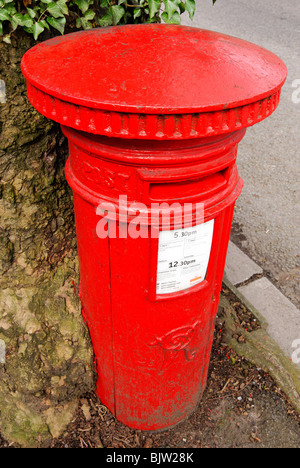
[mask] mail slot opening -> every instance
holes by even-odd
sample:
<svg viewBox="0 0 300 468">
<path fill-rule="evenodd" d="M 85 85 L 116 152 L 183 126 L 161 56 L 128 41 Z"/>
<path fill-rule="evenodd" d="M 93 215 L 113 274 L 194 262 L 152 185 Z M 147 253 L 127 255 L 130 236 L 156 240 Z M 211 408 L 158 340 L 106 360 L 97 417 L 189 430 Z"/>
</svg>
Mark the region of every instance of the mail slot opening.
<svg viewBox="0 0 300 468">
<path fill-rule="evenodd" d="M 216 174 L 188 181 L 179 181 L 168 183 L 151 183 L 149 189 L 150 200 L 157 201 L 176 200 L 180 201 L 186 199 L 196 198 L 200 199 L 205 196 L 214 194 L 224 189 L 228 182 L 228 169 L 227 169 Z"/>
</svg>

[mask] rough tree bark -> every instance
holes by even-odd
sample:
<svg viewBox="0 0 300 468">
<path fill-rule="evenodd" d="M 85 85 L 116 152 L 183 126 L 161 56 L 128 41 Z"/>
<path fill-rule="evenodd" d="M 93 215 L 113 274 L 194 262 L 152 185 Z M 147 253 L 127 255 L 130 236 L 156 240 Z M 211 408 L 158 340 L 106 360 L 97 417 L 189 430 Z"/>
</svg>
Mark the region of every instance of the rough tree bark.
<svg viewBox="0 0 300 468">
<path fill-rule="evenodd" d="M 0 42 L 0 78 L 6 82 L 6 104 L 0 104 L 0 341 L 0 345 L 6 349 L 5 363 L 0 363 L 0 432 L 7 439 L 28 447 L 47 446 L 54 436 L 59 435 L 73 417 L 79 396 L 94 387 L 93 353 L 87 328 L 83 323 L 77 289 L 79 278 L 71 192 L 65 180 L 64 167 L 67 155 L 67 144 L 57 125 L 39 115 L 28 102 L 25 83 L 20 70 L 20 60 L 27 49 L 34 45 L 33 40 L 24 33 L 18 32 L 11 46 Z"/>
</svg>

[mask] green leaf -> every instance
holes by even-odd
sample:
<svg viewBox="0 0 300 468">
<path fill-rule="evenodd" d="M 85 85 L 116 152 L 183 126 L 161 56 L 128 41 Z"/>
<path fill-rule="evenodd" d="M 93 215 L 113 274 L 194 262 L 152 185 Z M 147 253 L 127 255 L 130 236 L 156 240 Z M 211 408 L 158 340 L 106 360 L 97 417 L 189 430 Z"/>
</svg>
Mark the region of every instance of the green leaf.
<svg viewBox="0 0 300 468">
<path fill-rule="evenodd" d="M 12 44 L 11 43 L 10 35 L 7 35 L 3 37 L 3 41 L 8 44 Z"/>
<path fill-rule="evenodd" d="M 165 8 L 165 12 L 167 13 L 169 21 L 170 21 L 175 13 L 179 14 L 178 12 L 180 0 L 164 0 Z M 164 17 L 163 19 L 165 20 Z"/>
<path fill-rule="evenodd" d="M 83 22 L 83 28 L 86 30 L 92 29 L 93 27 L 92 23 L 90 21 L 86 21 L 85 18 L 82 18 Z"/>
<path fill-rule="evenodd" d="M 4 7 L 4 5 L 11 3 L 12 3 L 16 0 L 0 0 L 0 8 Z"/>
<path fill-rule="evenodd" d="M 17 12 L 16 7 L 15 9 L 14 3 L 12 4 L 8 4 L 4 6 L 1 10 L 1 11 L 5 11 L 11 15 L 16 14 Z"/>
<path fill-rule="evenodd" d="M 10 31 L 14 30 L 21 26 L 26 32 L 32 34 L 37 40 L 44 29 L 54 28 L 64 35 L 67 15 L 72 12 L 76 19 L 77 28 L 90 29 L 97 23 L 101 26 L 107 26 L 130 23 L 138 23 L 142 22 L 147 23 L 163 21 L 172 24 L 180 24 L 180 15 L 187 11 L 191 19 L 194 17 L 197 0 L 191 0 L 73 0 L 23 0 L 19 2 L 16 0 L 0 0 L 0 35 L 3 39 L 4 22 L 10 22 Z M 5 34 L 6 42 L 10 41 L 10 34 Z M 101 11 L 105 13 L 102 17 L 99 14 L 99 7 L 101 7 Z M 214 5 L 217 0 L 211 0 Z"/>
<path fill-rule="evenodd" d="M 66 21 L 66 17 L 58 18 L 49 17 L 48 16 L 47 21 L 50 25 L 51 26 L 57 30 L 63 35 L 64 33 Z"/>
<path fill-rule="evenodd" d="M 28 8 L 26 8 L 29 15 L 33 20 L 37 15 L 37 12 L 32 9 L 27 7 Z"/>
<path fill-rule="evenodd" d="M 31 18 L 29 14 L 25 14 L 23 17 L 23 25 L 26 27 L 30 27 L 28 28 L 32 27 L 33 23 L 33 19 Z"/>
<path fill-rule="evenodd" d="M 231 354 L 230 356 L 231 364 L 234 365 L 236 364 L 236 360 Z"/>
<path fill-rule="evenodd" d="M 160 9 L 161 5 L 161 0 L 149 0 L 150 14 L 150 19 L 153 18 Z"/>
<path fill-rule="evenodd" d="M 192 20 L 194 18 L 196 6 L 195 0 L 186 0 L 185 3 L 186 10 L 188 11 L 190 19 Z"/>
<path fill-rule="evenodd" d="M 125 9 L 121 6 L 115 5 L 110 7 L 111 14 L 114 26 L 115 25 L 117 25 L 125 14 Z"/>
<path fill-rule="evenodd" d="M 135 19 L 141 16 L 141 8 L 135 8 L 134 11 L 134 19 Z"/>
<path fill-rule="evenodd" d="M 113 20 L 112 15 L 110 11 L 108 11 L 101 19 L 100 17 L 99 24 L 101 27 L 105 27 L 113 25 Z"/>
<path fill-rule="evenodd" d="M 169 16 L 167 12 L 166 11 L 162 13 L 162 18 L 166 23 L 171 24 L 179 24 L 181 23 L 181 19 L 179 14 L 178 12 L 174 12 L 174 13 L 170 19 Z"/>
<path fill-rule="evenodd" d="M 19 26 L 24 26 L 24 24 L 23 15 L 20 13 L 16 13 L 16 14 L 12 16 L 11 20 L 11 24 L 13 29 L 13 32 Z"/>
<path fill-rule="evenodd" d="M 53 18 L 60 18 L 64 16 L 63 11 L 62 13 L 61 8 L 58 2 L 52 2 L 48 5 L 47 10 Z"/>
<path fill-rule="evenodd" d="M 35 41 L 36 40 L 37 40 L 39 36 L 44 30 L 45 29 L 43 25 L 38 22 L 34 23 L 31 29 L 32 29 Z"/>
<path fill-rule="evenodd" d="M 57 4 L 60 8 L 61 12 L 65 15 L 68 15 L 69 13 L 68 8 L 66 4 L 66 0 L 58 0 L 57 3 Z"/>
<path fill-rule="evenodd" d="M 93 20 L 96 14 L 96 13 L 91 10 L 88 10 L 83 17 L 78 18 L 76 21 L 76 27 L 78 28 L 82 28 L 85 30 L 91 29 L 93 26 L 90 20 Z"/>
<path fill-rule="evenodd" d="M 45 19 L 44 19 L 39 22 L 44 28 L 45 28 L 49 30 L 50 30 L 50 26 L 49 25 Z"/>
<path fill-rule="evenodd" d="M 181 14 L 183 14 L 186 10 L 186 5 L 182 0 L 179 4 L 180 15 Z"/>
<path fill-rule="evenodd" d="M 6 20 L 10 21 L 11 19 L 10 15 L 6 9 L 1 9 L 0 12 L 0 21 L 6 21 Z"/>
<path fill-rule="evenodd" d="M 84 15 L 85 20 L 93 20 L 95 17 L 96 13 L 94 11 L 90 10 L 88 10 Z"/>
<path fill-rule="evenodd" d="M 76 5 L 77 5 L 83 14 L 89 9 L 89 2 L 86 0 L 75 0 Z"/>
</svg>

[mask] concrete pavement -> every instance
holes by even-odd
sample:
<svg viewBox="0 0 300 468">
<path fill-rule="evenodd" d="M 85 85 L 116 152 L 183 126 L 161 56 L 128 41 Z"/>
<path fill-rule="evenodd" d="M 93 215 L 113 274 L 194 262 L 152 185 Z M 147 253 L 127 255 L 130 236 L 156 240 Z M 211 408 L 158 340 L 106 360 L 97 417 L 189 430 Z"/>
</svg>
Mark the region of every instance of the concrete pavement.
<svg viewBox="0 0 300 468">
<path fill-rule="evenodd" d="M 271 336 L 281 349 L 289 358 L 293 362 L 300 368 L 300 310 L 279 291 L 264 275 L 263 270 L 234 244 L 230 241 L 227 257 L 225 272 L 225 277 L 232 285 L 236 287 L 242 297 L 256 309 L 268 324 L 267 332 Z"/>
<path fill-rule="evenodd" d="M 300 186 L 299 182 L 300 160 L 298 152 L 300 147 L 300 134 L 299 130 L 300 114 L 300 2 L 296 0 L 285 2 L 278 0 L 217 0 L 213 7 L 211 0 L 196 0 L 196 15 L 192 23 L 186 15 L 182 24 L 213 30 L 248 40 L 269 49 L 282 58 L 288 68 L 288 78 L 282 92 L 281 105 L 271 117 L 247 131 L 247 135 L 240 144 L 237 161 L 240 173 L 245 183 L 243 191 L 236 205 L 232 235 L 232 241 L 229 247 L 225 277 L 235 286 L 245 299 L 256 308 L 268 324 L 268 332 L 290 359 L 300 367 L 300 228 Z"/>
<path fill-rule="evenodd" d="M 245 138 L 240 145 L 238 156 L 238 167 L 245 184 L 242 194 L 236 205 L 232 238 L 268 275 L 276 286 L 299 308 L 300 304 L 300 254 L 299 250 L 300 240 L 300 206 L 299 202 L 300 188 L 299 179 L 300 159 L 298 153 L 300 145 L 300 134 L 299 130 L 300 114 L 300 2 L 296 0 L 285 2 L 277 0 L 218 0 L 213 7 L 211 0 L 196 0 L 197 8 L 193 23 L 186 17 L 182 23 L 218 31 L 245 39 L 267 48 L 281 57 L 285 62 L 289 71 L 288 80 L 283 89 L 281 103 L 275 114 L 265 121 L 248 130 Z"/>
</svg>

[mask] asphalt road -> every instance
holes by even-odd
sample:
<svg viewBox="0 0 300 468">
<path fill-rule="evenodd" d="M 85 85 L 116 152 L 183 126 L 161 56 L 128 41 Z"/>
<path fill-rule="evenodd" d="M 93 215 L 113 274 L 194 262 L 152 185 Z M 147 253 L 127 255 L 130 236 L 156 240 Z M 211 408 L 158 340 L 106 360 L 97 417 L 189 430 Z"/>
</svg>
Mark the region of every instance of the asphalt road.
<svg viewBox="0 0 300 468">
<path fill-rule="evenodd" d="M 300 166 L 300 35 L 300 0 L 218 0 L 213 7 L 212 0 L 196 0 L 197 7 L 195 19 L 192 23 L 185 17 L 183 23 L 232 35 L 248 40 L 264 47 L 277 54 L 286 63 L 289 72 L 287 81 L 283 89 L 281 103 L 275 114 L 263 122 L 249 129 L 239 148 L 238 161 L 239 172 L 245 183 L 243 192 L 237 203 L 235 212 L 232 239 L 262 267 L 270 278 L 285 295 L 299 308 L 300 304 L 300 196 L 299 170 Z"/>
</svg>

